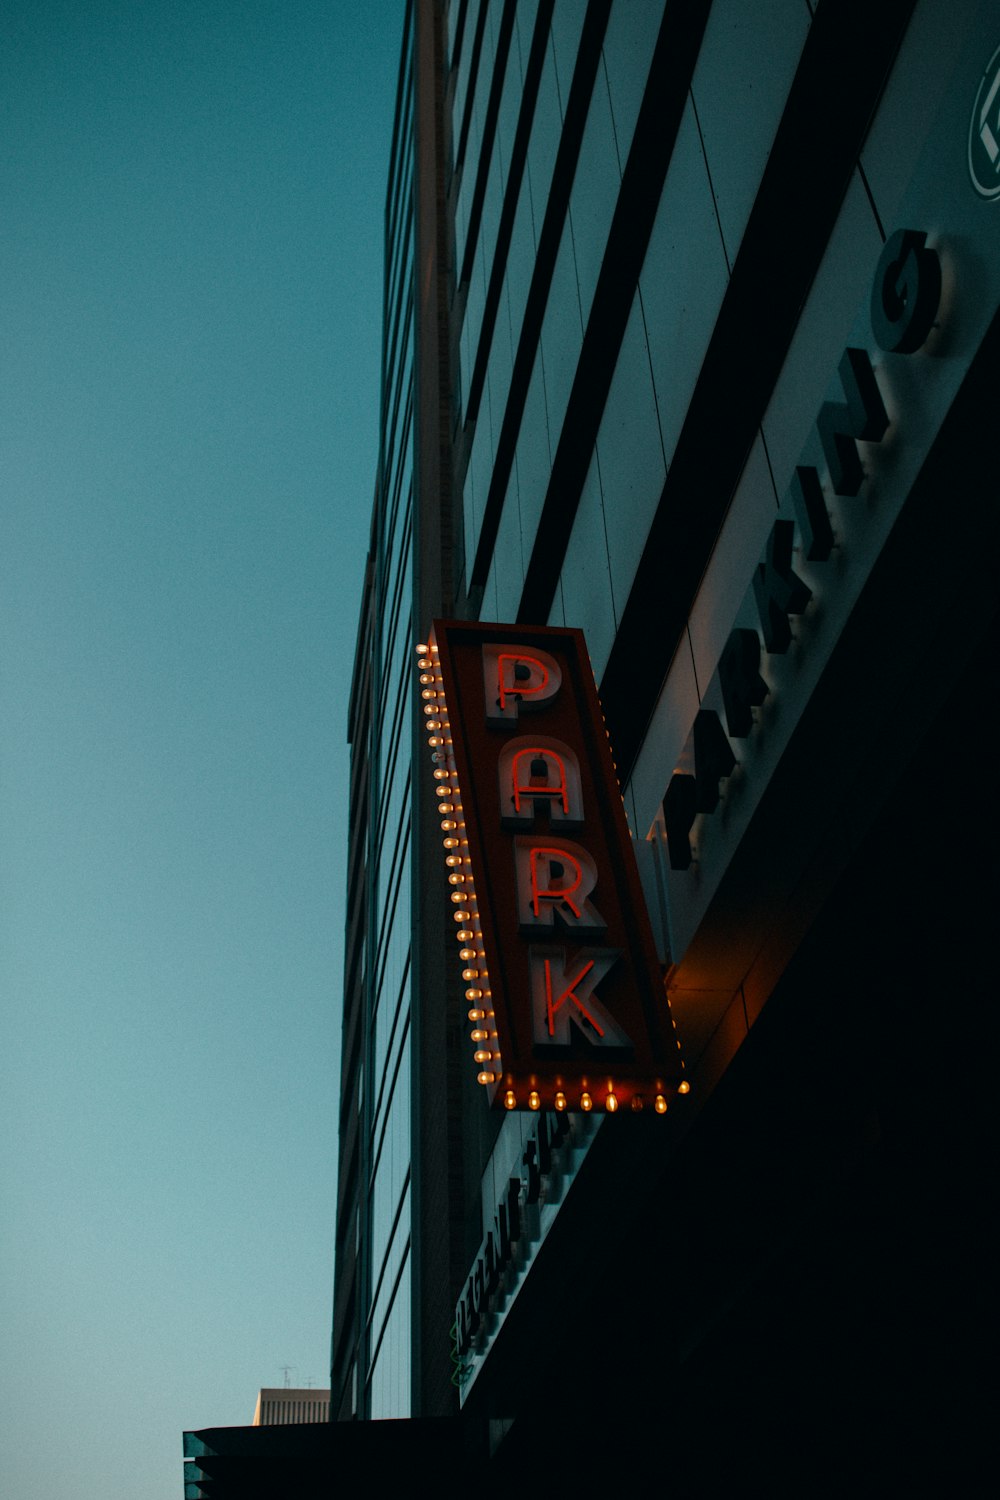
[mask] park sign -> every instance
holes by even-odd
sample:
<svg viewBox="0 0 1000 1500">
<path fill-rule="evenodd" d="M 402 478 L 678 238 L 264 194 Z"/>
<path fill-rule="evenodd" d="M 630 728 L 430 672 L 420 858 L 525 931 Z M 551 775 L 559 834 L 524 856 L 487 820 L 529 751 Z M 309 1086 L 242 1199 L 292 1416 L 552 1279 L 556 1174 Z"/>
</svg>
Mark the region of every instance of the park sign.
<svg viewBox="0 0 1000 1500">
<path fill-rule="evenodd" d="M 418 647 L 421 701 L 431 755 L 446 873 L 479 1082 L 488 1087 L 495 1105 L 509 1110 L 606 1111 L 651 1109 L 664 1114 L 671 1096 L 686 1085 L 605 725 L 584 640 L 579 630 L 436 620 L 427 642 Z"/>
</svg>

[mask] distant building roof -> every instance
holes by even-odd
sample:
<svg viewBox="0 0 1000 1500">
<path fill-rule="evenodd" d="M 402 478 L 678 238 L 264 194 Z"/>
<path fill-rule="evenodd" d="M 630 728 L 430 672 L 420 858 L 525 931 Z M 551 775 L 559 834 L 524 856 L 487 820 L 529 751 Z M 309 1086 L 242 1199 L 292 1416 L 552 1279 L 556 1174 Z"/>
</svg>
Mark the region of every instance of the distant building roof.
<svg viewBox="0 0 1000 1500">
<path fill-rule="evenodd" d="M 325 1388 L 260 1388 L 253 1418 L 253 1426 L 279 1425 L 324 1422 L 329 1420 L 330 1390 Z"/>
</svg>

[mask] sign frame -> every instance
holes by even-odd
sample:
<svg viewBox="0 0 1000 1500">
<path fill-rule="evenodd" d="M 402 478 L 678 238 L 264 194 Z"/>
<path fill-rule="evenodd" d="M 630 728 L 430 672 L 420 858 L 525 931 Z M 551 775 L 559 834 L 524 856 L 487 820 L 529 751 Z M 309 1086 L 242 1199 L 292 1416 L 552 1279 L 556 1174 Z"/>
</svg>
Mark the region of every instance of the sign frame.
<svg viewBox="0 0 1000 1500">
<path fill-rule="evenodd" d="M 675 1091 L 687 1092 L 682 1061 L 590 661 L 581 630 L 435 619 L 427 645 L 419 647 L 422 689 L 450 886 L 479 1078 L 496 1108 L 665 1112 Z"/>
</svg>

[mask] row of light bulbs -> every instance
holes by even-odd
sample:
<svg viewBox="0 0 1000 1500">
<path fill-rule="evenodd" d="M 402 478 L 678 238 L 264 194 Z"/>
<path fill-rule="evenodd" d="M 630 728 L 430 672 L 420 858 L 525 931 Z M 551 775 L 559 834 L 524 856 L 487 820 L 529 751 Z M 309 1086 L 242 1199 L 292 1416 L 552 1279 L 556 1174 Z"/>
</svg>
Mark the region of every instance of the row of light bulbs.
<svg viewBox="0 0 1000 1500">
<path fill-rule="evenodd" d="M 609 1079 L 607 1091 L 603 1101 L 605 1110 L 609 1113 L 617 1113 L 621 1102 L 615 1091 L 613 1082 Z M 585 1088 L 580 1094 L 576 1107 L 580 1112 L 589 1113 L 594 1109 L 595 1101 L 593 1094 Z M 571 1108 L 567 1094 L 559 1089 L 554 1096 L 553 1102 L 556 1112 L 565 1112 Z M 668 1107 L 668 1100 L 664 1093 L 656 1092 L 651 1105 L 657 1114 L 666 1114 Z M 538 1090 L 531 1090 L 526 1098 L 529 1110 L 540 1110 L 542 1102 Z M 509 1110 L 516 1110 L 518 1102 L 516 1091 L 509 1089 L 504 1093 L 504 1105 Z M 631 1100 L 631 1108 L 636 1114 L 645 1108 L 646 1101 L 642 1095 L 634 1094 Z M 684 1080 L 679 1086 L 678 1092 L 685 1094 L 689 1092 L 689 1084 Z"/>
<path fill-rule="evenodd" d="M 485 1086 L 497 1082 L 502 1070 L 489 983 L 465 829 L 444 692 L 435 645 L 418 644 L 417 651 L 421 695 L 438 797 L 446 867 L 460 946 L 459 955 L 463 963 L 462 976 L 467 984 L 465 997 L 471 1006 L 468 1010 L 478 1082 Z"/>
</svg>

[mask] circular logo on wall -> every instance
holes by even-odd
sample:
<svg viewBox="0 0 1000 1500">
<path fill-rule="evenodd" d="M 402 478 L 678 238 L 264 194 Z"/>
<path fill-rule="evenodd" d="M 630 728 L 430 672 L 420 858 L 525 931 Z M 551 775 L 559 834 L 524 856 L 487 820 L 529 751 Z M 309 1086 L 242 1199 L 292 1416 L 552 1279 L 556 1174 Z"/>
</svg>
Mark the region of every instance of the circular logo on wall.
<svg viewBox="0 0 1000 1500">
<path fill-rule="evenodd" d="M 994 53 L 983 74 L 976 97 L 970 122 L 968 142 L 968 166 L 973 186 L 980 196 L 990 200 L 1000 198 L 1000 47 Z"/>
</svg>

